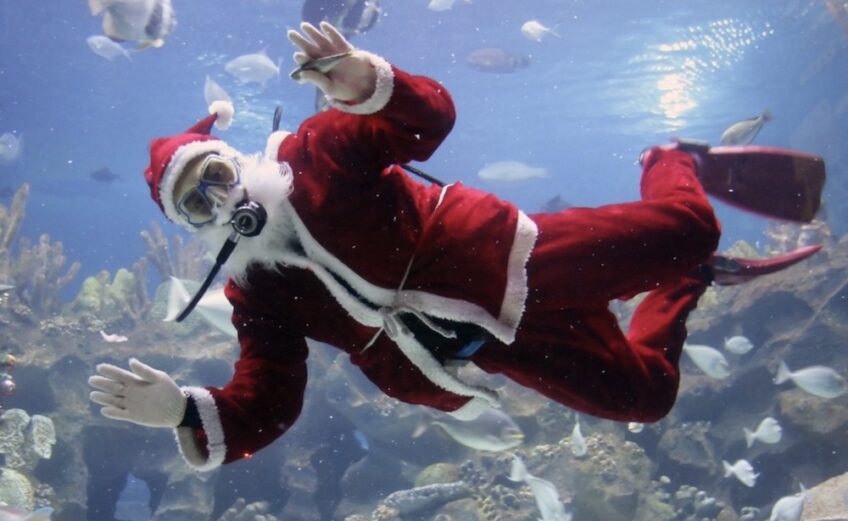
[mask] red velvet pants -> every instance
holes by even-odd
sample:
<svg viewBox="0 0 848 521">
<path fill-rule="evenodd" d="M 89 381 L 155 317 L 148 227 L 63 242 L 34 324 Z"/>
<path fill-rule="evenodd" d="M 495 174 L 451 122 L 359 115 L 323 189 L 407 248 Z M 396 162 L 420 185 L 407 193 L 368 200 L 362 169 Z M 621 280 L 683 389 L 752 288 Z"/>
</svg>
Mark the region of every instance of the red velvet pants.
<svg viewBox="0 0 848 521">
<path fill-rule="evenodd" d="M 527 266 L 530 292 L 515 341 L 511 344 L 489 343 L 474 355 L 473 362 L 487 372 L 501 374 L 556 401 L 584 413 L 620 421 L 655 421 L 666 415 L 675 402 L 679 381 L 678 362 L 686 335 L 685 320 L 707 286 L 694 272 L 716 250 L 721 230 L 695 172 L 695 164 L 688 154 L 676 151 L 661 151 L 651 156 L 643 171 L 641 182 L 641 201 L 594 208 L 572 208 L 556 214 L 538 214 L 530 216 L 539 227 L 539 237 Z M 608 309 L 609 301 L 646 291 L 650 292 L 636 309 L 627 335 L 622 332 L 615 317 Z"/>
</svg>

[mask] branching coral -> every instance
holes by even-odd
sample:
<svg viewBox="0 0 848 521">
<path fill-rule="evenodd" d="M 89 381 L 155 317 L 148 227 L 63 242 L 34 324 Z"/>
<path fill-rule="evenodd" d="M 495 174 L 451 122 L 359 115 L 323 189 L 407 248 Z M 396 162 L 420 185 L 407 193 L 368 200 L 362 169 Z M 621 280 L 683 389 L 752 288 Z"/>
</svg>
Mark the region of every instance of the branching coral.
<svg viewBox="0 0 848 521">
<path fill-rule="evenodd" d="M 151 223 L 150 229 L 141 231 L 141 236 L 147 246 L 145 257 L 155 267 L 159 274 L 161 282 L 169 281 L 172 276 L 177 278 L 195 280 L 203 277 L 205 270 L 205 258 L 206 249 L 202 242 L 194 236 L 186 242 L 181 235 L 174 235 L 170 242 L 156 223 Z"/>
<path fill-rule="evenodd" d="M 12 242 L 19 228 L 25 213 L 25 206 L 29 191 L 29 184 L 23 184 L 14 195 L 11 206 L 8 210 L 4 205 L 0 205 L 0 282 L 7 283 L 11 280 L 11 257 L 10 250 Z"/>
</svg>

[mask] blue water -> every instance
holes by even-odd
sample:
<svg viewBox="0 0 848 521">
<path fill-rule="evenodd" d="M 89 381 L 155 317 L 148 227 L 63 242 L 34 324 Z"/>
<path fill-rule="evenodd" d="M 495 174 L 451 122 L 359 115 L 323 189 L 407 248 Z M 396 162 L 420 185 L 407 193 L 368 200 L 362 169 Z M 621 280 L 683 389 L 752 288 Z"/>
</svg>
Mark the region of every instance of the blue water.
<svg viewBox="0 0 848 521">
<path fill-rule="evenodd" d="M 769 110 L 774 117 L 757 136 L 756 144 L 798 149 L 824 157 L 829 175 L 825 193 L 828 223 L 838 236 L 848 232 L 848 20 L 848 3 L 831 0 L 843 10 L 841 25 L 827 9 L 825 0 L 619 0 L 611 3 L 594 0 L 458 0 L 451 11 L 435 12 L 427 8 L 428 0 L 382 0 L 384 14 L 374 29 L 353 39 L 354 45 L 384 56 L 401 69 L 437 78 L 450 90 L 459 113 L 455 129 L 429 162 L 419 166 L 436 177 L 483 188 L 533 213 L 556 194 L 575 206 L 592 206 L 638 199 L 639 168 L 634 162 L 643 148 L 680 136 L 716 143 L 729 124 Z M 300 23 L 300 0 L 173 0 L 179 23 L 162 49 L 151 49 L 111 62 L 91 52 L 85 38 L 101 32 L 101 19 L 91 16 L 85 0 L 1 1 L 0 6 L 0 135 L 8 131 L 23 137 L 24 147 L 20 160 L 0 167 L 0 194 L 30 183 L 26 217 L 18 236 L 34 239 L 45 233 L 62 242 L 69 261 L 81 261 L 82 271 L 65 291 L 72 298 L 86 276 L 130 266 L 146 253 L 140 232 L 157 222 L 169 237 L 183 232 L 166 221 L 150 198 L 142 173 L 149 161 L 148 144 L 152 138 L 181 132 L 207 113 L 202 86 L 209 75 L 235 98 L 236 119 L 230 130 L 215 133 L 242 151 L 262 150 L 275 106 L 283 106 L 282 127 L 291 130 L 313 113 L 313 89 L 288 80 L 293 49 L 284 33 Z M 256 458 L 226 467 L 216 494 L 228 504 L 262 484 L 274 492 L 263 500 L 287 502 L 276 482 L 255 477 L 280 472 L 274 454 L 260 453 Z M 325 475 L 336 476 L 376 443 L 346 420 L 330 417 L 322 439 L 340 440 L 326 448 Z M 264 50 L 275 60 L 281 59 L 283 74 L 263 88 L 242 85 L 224 71 L 224 63 L 239 55 Z M 723 227 L 722 248 L 738 240 L 761 241 L 767 221 L 715 202 Z M 499 75 L 469 68 L 465 56 L 481 47 L 497 47 L 531 58 L 530 67 Z M 488 162 L 513 160 L 549 170 L 549 177 L 509 183 L 481 180 L 476 173 Z M 144 497 L 128 497 L 124 506 L 143 519 L 152 490 L 157 502 L 165 492 L 165 476 L 154 476 Z M 539 43 L 524 38 L 518 28 L 529 19 L 538 19 L 562 35 Z M 88 174 L 105 166 L 120 176 L 111 183 L 95 182 Z M 127 471 L 123 468 L 112 486 L 119 490 Z M 92 472 L 90 476 L 109 482 L 113 474 Z M 90 337 L 73 340 L 88 346 Z M 770 497 L 791 490 L 768 491 Z M 320 490 L 330 498 L 337 492 Z"/>
<path fill-rule="evenodd" d="M 556 192 L 573 205 L 596 205 L 637 198 L 638 168 L 632 164 L 641 149 L 679 135 L 716 142 L 723 129 L 736 120 L 757 115 L 767 108 L 776 116 L 757 137 L 760 144 L 801 148 L 825 157 L 832 178 L 826 195 L 834 228 L 846 229 L 840 207 L 846 190 L 845 179 L 846 89 L 848 82 L 848 36 L 827 12 L 823 1 L 622 1 L 606 9 L 590 1 L 458 1 L 451 11 L 431 12 L 425 0 L 384 0 L 384 15 L 374 30 L 353 40 L 356 45 L 383 55 L 402 68 L 442 80 L 455 98 L 459 113 L 456 129 L 425 168 L 436 176 L 483 187 L 533 212 Z M 312 111 L 312 90 L 282 77 L 264 89 L 241 87 L 223 69 L 223 64 L 237 55 L 264 49 L 288 71 L 292 49 L 283 32 L 299 23 L 300 2 L 176 2 L 178 25 L 164 47 L 110 62 L 90 52 L 84 38 L 100 32 L 100 18 L 91 17 L 84 1 L 49 0 L 35 3 L 4 2 L 0 8 L 0 132 L 14 131 L 25 139 L 22 161 L 0 168 L 0 186 L 33 185 L 22 235 L 35 237 L 43 232 L 63 242 L 69 258 L 83 262 L 83 275 L 130 265 L 145 252 L 138 231 L 162 220 L 142 180 L 149 139 L 181 131 L 205 113 L 203 84 L 207 74 L 236 97 L 236 123 L 221 136 L 240 148 L 257 151 L 263 144 L 275 103 L 284 106 L 283 127 L 292 129 Z M 532 57 L 531 67 L 511 74 L 490 74 L 469 69 L 464 57 L 475 48 L 495 46 Z M 508 184 L 482 181 L 474 175 L 484 163 L 512 159 L 549 169 L 551 178 Z M 758 239 L 765 222 L 719 205 L 727 245 L 737 238 Z M 554 27 L 563 36 L 538 43 L 523 38 L 518 27 L 532 17 Z M 105 166 L 122 176 L 112 184 L 95 183 L 87 174 Z M 808 120 L 817 113 L 828 121 Z"/>
</svg>

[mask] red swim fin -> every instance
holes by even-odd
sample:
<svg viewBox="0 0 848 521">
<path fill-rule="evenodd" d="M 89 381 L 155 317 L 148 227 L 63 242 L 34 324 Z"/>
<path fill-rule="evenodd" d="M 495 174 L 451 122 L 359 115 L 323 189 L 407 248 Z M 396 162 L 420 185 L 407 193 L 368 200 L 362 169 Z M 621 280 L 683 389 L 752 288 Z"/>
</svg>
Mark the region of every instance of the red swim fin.
<svg viewBox="0 0 848 521">
<path fill-rule="evenodd" d="M 705 154 L 699 154 L 702 161 L 699 170 L 699 177 L 706 192 L 715 197 L 734 206 L 769 217 L 801 222 L 811 222 L 820 208 L 821 196 L 826 176 L 823 158 L 805 153 L 773 147 L 754 146 L 710 147 Z"/>
<path fill-rule="evenodd" d="M 813 255 L 821 249 L 822 245 L 813 245 L 800 248 L 786 254 L 765 259 L 749 259 L 730 257 L 718 254 L 714 254 L 708 261 L 708 265 L 713 276 L 713 281 L 718 285 L 734 285 L 746 282 L 756 277 L 773 273 L 787 268 Z"/>
</svg>

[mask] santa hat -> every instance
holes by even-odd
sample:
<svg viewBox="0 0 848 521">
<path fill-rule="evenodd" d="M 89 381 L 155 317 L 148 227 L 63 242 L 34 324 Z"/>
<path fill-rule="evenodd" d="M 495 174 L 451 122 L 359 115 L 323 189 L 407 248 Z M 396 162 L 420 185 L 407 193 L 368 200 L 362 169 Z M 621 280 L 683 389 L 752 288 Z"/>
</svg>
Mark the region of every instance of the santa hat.
<svg viewBox="0 0 848 521">
<path fill-rule="evenodd" d="M 232 120 L 234 111 L 232 103 L 227 101 L 214 101 L 209 108 L 209 115 L 184 132 L 174 136 L 154 139 L 150 144 L 150 163 L 144 173 L 145 179 L 150 188 L 151 196 L 166 216 L 175 223 L 186 224 L 177 210 L 173 200 L 173 192 L 176 183 L 188 163 L 193 159 L 203 154 L 214 153 L 231 156 L 239 154 L 236 150 L 210 134 L 213 125 L 222 130 L 228 128 Z"/>
</svg>

